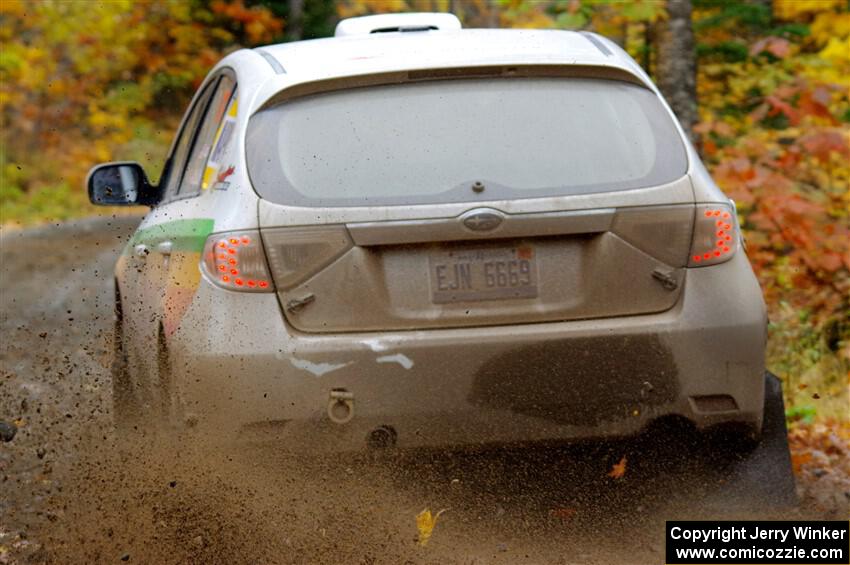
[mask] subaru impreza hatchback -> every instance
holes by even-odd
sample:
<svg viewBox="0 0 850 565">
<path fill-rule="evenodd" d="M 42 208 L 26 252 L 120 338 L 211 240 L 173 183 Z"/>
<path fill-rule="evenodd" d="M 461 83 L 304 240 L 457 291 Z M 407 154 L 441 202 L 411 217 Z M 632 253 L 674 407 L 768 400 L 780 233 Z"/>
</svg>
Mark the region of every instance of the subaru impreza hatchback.
<svg viewBox="0 0 850 565">
<path fill-rule="evenodd" d="M 93 203 L 152 206 L 116 265 L 115 410 L 119 424 L 162 421 L 248 436 L 259 432 L 313 447 L 352 448 L 371 443 L 421 446 L 629 436 L 665 419 L 688 420 L 700 431 L 732 424 L 742 437 L 758 437 L 764 413 L 766 316 L 760 289 L 743 250 L 734 206 L 713 182 L 649 76 L 615 43 L 588 32 L 464 29 L 448 14 L 396 14 L 341 21 L 335 37 L 242 50 L 225 57 L 205 79 L 188 109 L 156 187 L 136 163 L 111 163 L 93 168 L 87 183 Z"/>
</svg>

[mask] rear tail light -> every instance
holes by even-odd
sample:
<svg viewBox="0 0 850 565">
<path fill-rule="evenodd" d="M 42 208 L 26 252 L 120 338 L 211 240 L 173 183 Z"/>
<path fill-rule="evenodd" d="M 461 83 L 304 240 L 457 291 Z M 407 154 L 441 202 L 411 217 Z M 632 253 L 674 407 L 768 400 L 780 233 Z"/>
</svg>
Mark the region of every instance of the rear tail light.
<svg viewBox="0 0 850 565">
<path fill-rule="evenodd" d="M 263 238 L 274 282 L 278 289 L 291 288 L 304 281 L 330 264 L 352 247 L 352 242 L 344 226 L 321 226 L 323 227 L 263 229 Z"/>
<path fill-rule="evenodd" d="M 206 240 L 203 259 L 203 268 L 209 279 L 219 286 L 227 289 L 248 292 L 269 292 L 274 290 L 266 262 L 259 232 L 253 230 L 213 234 Z"/>
<path fill-rule="evenodd" d="M 684 267 L 687 263 L 692 241 L 693 205 L 674 205 L 672 206 L 652 206 L 618 209 L 611 230 L 618 236 L 639 249 L 672 267 Z"/>
<path fill-rule="evenodd" d="M 689 262 L 689 267 L 697 267 L 711 265 L 727 261 L 733 256 L 739 244 L 740 236 L 735 210 L 731 204 L 725 203 L 697 205 L 694 232 Z"/>
</svg>

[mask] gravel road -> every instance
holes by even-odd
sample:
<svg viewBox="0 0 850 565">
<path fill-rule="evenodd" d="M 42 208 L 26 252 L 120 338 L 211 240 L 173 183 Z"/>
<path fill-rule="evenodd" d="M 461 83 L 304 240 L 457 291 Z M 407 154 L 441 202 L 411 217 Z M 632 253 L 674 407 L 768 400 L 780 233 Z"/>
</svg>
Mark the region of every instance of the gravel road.
<svg viewBox="0 0 850 565">
<path fill-rule="evenodd" d="M 109 369 L 112 314 L 112 265 L 139 218 L 96 218 L 24 231 L 0 231 L 0 421 L 14 424 L 15 438 L 0 444 L 0 563 L 450 563 L 473 564 L 544 563 L 663 563 L 664 520 L 680 518 L 829 518 L 847 515 L 840 495 L 833 506 L 775 510 L 730 496 L 725 476 L 704 472 L 703 457 L 684 448 L 674 460 L 657 445 L 637 442 L 567 448 L 544 447 L 476 452 L 411 452 L 314 458 L 289 455 L 272 445 L 219 445 L 215 438 L 143 436 L 131 442 L 117 440 L 112 430 Z M 417 543 L 416 515 L 425 508 L 442 512 L 427 546 Z M 626 455 L 623 477 L 608 477 L 609 470 Z"/>
</svg>

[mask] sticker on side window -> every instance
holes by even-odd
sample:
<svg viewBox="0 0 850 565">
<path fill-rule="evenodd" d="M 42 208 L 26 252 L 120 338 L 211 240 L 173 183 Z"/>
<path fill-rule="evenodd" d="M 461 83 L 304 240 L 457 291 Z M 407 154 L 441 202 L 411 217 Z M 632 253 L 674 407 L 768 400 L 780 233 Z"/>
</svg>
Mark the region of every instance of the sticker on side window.
<svg viewBox="0 0 850 565">
<path fill-rule="evenodd" d="M 229 173 L 223 178 L 219 171 L 222 167 L 222 161 L 227 154 L 236 126 L 236 120 L 238 109 L 238 98 L 235 94 L 230 102 L 225 116 L 217 131 L 211 152 L 204 173 L 202 187 L 205 190 L 211 187 L 216 190 L 226 190 L 230 183 L 224 180 L 233 172 L 232 164 L 228 169 Z"/>
</svg>

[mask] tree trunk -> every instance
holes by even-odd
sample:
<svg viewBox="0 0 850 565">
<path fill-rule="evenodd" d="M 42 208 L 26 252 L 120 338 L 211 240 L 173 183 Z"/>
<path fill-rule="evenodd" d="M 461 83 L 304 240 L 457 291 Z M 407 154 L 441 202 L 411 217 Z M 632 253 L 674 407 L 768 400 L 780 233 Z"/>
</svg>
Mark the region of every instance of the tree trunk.
<svg viewBox="0 0 850 565">
<path fill-rule="evenodd" d="M 675 113 L 686 133 L 694 140 L 693 127 L 698 119 L 696 97 L 696 54 L 691 17 L 692 9 L 691 0 L 666 0 L 667 19 L 659 23 L 655 39 L 658 48 L 656 64 L 656 73 L 658 86 Z"/>
<path fill-rule="evenodd" d="M 646 73 L 652 77 L 654 76 L 654 72 L 652 68 L 652 61 L 651 59 L 653 47 L 653 26 L 648 22 L 644 22 L 643 27 L 643 37 L 644 41 L 642 55 L 642 66 Z"/>
<path fill-rule="evenodd" d="M 304 33 L 303 25 L 304 7 L 304 0 L 289 0 L 289 17 L 286 23 L 286 30 L 290 39 L 295 41 L 303 39 Z"/>
</svg>

